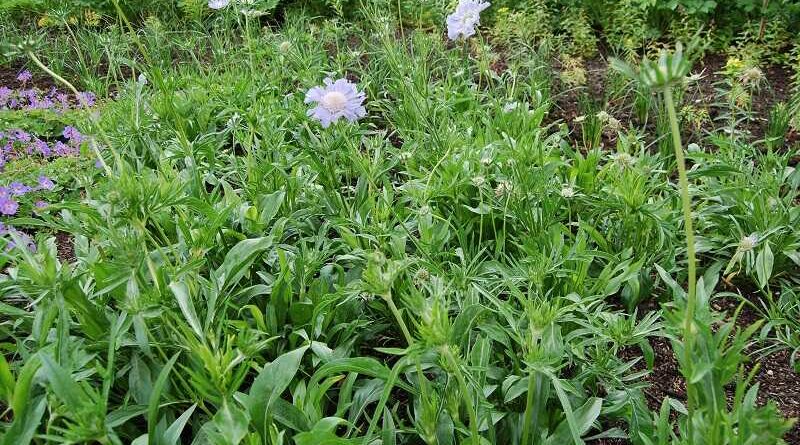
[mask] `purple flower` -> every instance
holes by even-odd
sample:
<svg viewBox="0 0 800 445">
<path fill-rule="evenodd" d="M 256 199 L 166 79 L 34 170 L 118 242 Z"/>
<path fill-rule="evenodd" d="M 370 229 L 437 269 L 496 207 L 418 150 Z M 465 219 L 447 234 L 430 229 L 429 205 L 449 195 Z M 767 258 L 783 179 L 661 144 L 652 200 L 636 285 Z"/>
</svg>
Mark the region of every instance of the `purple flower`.
<svg viewBox="0 0 800 445">
<path fill-rule="evenodd" d="M 35 203 L 35 207 L 38 209 L 43 209 L 47 207 L 48 207 L 48 203 L 44 201 L 40 200 Z"/>
<path fill-rule="evenodd" d="M 81 134 L 75 127 L 71 126 L 66 126 L 63 131 L 62 133 L 63 137 L 71 141 L 83 139 Z"/>
<path fill-rule="evenodd" d="M 103 162 L 99 159 L 96 159 L 95 164 L 95 168 L 101 169 L 104 168 Z"/>
<path fill-rule="evenodd" d="M 20 196 L 25 194 L 32 190 L 31 188 L 19 182 L 12 182 L 9 186 L 10 191 L 12 195 L 16 196 Z"/>
<path fill-rule="evenodd" d="M 491 3 L 480 0 L 460 0 L 454 12 L 446 18 L 446 22 L 448 29 L 448 39 L 455 40 L 461 37 L 468 38 L 475 34 L 475 28 L 480 22 L 480 13 L 489 7 Z"/>
<path fill-rule="evenodd" d="M 0 187 L 0 200 L 7 199 L 11 197 L 11 191 L 6 187 Z"/>
<path fill-rule="evenodd" d="M 15 129 L 10 131 L 8 137 L 10 140 L 14 140 L 22 142 L 31 142 L 31 135 L 28 133 L 20 129 Z"/>
<path fill-rule="evenodd" d="M 19 205 L 16 201 L 12 199 L 8 199 L 4 198 L 5 199 L 0 199 L 0 214 L 5 215 L 11 216 L 16 214 L 18 209 Z"/>
<path fill-rule="evenodd" d="M 32 75 L 30 71 L 26 70 L 24 70 L 18 74 L 17 79 L 20 82 L 26 83 L 32 79 Z"/>
<path fill-rule="evenodd" d="M 28 235 L 9 226 L 5 233 L 15 235 L 23 244 L 26 247 L 32 252 L 36 252 L 37 248 L 32 238 Z M 9 251 L 13 249 L 18 246 L 17 242 L 12 239 L 6 245 L 5 250 Z"/>
<path fill-rule="evenodd" d="M 52 155 L 52 151 L 46 142 L 36 138 L 33 143 L 33 144 L 36 149 L 42 156 L 47 157 L 51 156 Z"/>
<path fill-rule="evenodd" d="M 11 89 L 5 86 L 1 86 L 3 87 L 0 87 L 0 107 L 5 107 L 13 92 Z"/>
<path fill-rule="evenodd" d="M 94 106 L 96 99 L 96 95 L 91 92 L 80 92 L 77 97 L 78 102 L 88 107 Z"/>
<path fill-rule="evenodd" d="M 54 145 L 53 149 L 56 156 L 61 156 L 61 157 L 70 155 L 72 151 L 72 150 L 69 146 L 60 141 L 57 141 Z"/>
<path fill-rule="evenodd" d="M 47 190 L 51 190 L 55 188 L 55 184 L 51 179 L 46 176 L 43 175 L 38 177 L 38 183 L 39 189 Z"/>
<path fill-rule="evenodd" d="M 324 81 L 325 87 L 313 87 L 306 93 L 305 103 L 317 103 L 316 107 L 308 111 L 308 115 L 320 121 L 324 128 L 328 128 L 330 124 L 336 122 L 343 117 L 352 122 L 367 115 L 363 103 L 365 99 L 365 93 L 357 91 L 356 85 L 345 79 L 341 79 L 334 81 L 328 77 Z"/>
</svg>

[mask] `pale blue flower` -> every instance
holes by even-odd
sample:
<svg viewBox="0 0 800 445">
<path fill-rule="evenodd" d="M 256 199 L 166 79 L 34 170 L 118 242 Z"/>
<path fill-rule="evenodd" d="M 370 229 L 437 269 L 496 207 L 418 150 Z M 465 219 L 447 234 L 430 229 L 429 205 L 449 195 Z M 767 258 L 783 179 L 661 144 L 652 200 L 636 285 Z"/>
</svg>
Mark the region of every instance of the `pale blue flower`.
<svg viewBox="0 0 800 445">
<path fill-rule="evenodd" d="M 491 3 L 480 0 L 460 0 L 455 11 L 446 18 L 446 22 L 448 29 L 448 39 L 455 40 L 461 37 L 468 38 L 475 34 L 475 28 L 480 22 L 480 13 L 489 7 Z"/>
<path fill-rule="evenodd" d="M 317 103 L 316 107 L 308 111 L 308 115 L 320 121 L 325 129 L 343 117 L 349 121 L 353 122 L 366 115 L 366 110 L 363 104 L 366 94 L 357 90 L 356 85 L 345 79 L 341 79 L 334 81 L 328 77 L 324 81 L 325 86 L 312 87 L 306 94 L 305 103 Z"/>
<path fill-rule="evenodd" d="M 226 7 L 230 4 L 230 0 L 208 0 L 208 7 L 212 9 L 218 10 L 222 9 Z"/>
</svg>

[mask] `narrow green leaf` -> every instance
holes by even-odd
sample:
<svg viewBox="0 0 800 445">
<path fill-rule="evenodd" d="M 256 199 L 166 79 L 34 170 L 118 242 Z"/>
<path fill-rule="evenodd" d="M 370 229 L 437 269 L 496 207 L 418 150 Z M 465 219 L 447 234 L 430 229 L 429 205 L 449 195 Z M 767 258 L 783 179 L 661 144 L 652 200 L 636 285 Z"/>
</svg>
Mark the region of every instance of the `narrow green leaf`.
<svg viewBox="0 0 800 445">
<path fill-rule="evenodd" d="M 171 282 L 169 286 L 176 298 L 179 306 L 186 320 L 199 338 L 203 339 L 203 330 L 190 295 L 189 294 L 188 286 L 182 282 Z"/>
<path fill-rule="evenodd" d="M 62 402 L 71 409 L 79 409 L 92 402 L 88 396 L 78 383 L 73 378 L 71 374 L 57 363 L 49 356 L 45 354 L 40 354 L 44 374 L 48 380 L 53 391 Z"/>
<path fill-rule="evenodd" d="M 161 395 L 165 388 L 167 383 L 169 374 L 180 354 L 181 353 L 176 353 L 165 365 L 160 372 L 152 389 L 148 406 L 148 414 L 147 418 L 148 422 L 148 445 L 157 445 L 157 441 L 155 432 L 158 421 L 158 417 L 159 403 Z"/>
<path fill-rule="evenodd" d="M 194 404 L 185 411 L 168 427 L 163 436 L 162 445 L 177 445 L 180 440 L 180 436 L 187 423 L 197 406 L 198 405 Z"/>
<path fill-rule="evenodd" d="M 774 260 L 774 256 L 771 250 L 769 243 L 765 243 L 763 250 L 758 255 L 756 259 L 756 272 L 760 287 L 764 289 L 772 275 Z"/>
<path fill-rule="evenodd" d="M 272 245 L 272 237 L 264 237 L 260 238 L 243 240 L 236 244 L 227 254 L 222 265 L 214 271 L 214 275 L 217 280 L 217 285 L 219 289 L 226 289 L 235 286 L 245 274 L 256 257 Z"/>
<path fill-rule="evenodd" d="M 303 346 L 280 356 L 264 367 L 254 381 L 244 403 L 258 430 L 262 433 L 266 432 L 268 418 L 271 414 L 271 407 L 275 400 L 279 398 L 291 382 L 298 370 L 301 361 L 308 346 Z"/>
</svg>

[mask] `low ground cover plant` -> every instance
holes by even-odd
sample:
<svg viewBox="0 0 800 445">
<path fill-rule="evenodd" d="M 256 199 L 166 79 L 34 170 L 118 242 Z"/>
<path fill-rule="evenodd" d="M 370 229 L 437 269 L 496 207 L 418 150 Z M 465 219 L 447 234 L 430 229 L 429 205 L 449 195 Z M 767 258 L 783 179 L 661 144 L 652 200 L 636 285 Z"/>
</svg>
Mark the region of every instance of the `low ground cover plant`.
<svg viewBox="0 0 800 445">
<path fill-rule="evenodd" d="M 792 2 L 726 5 L 714 2 L 630 3 L 631 17 L 651 26 L 642 44 L 628 42 L 630 29 L 608 18 L 617 2 L 328 2 L 326 15 L 314 4 L 210 0 L 199 3 L 197 17 L 186 24 L 154 2 L 137 13 L 114 1 L 85 7 L 104 11 L 105 25 L 87 28 L 79 21 L 41 31 L 18 17 L 1 22 L 6 30 L 27 29 L 24 39 L 8 40 L 6 72 L 15 84 L 1 97 L 0 260 L 0 444 L 60 443 L 143 444 L 763 444 L 800 443 L 797 425 L 800 262 L 800 182 L 791 67 L 767 64 L 773 51 L 797 44 L 787 39 L 769 50 L 770 23 L 761 37 L 726 36 L 732 19 L 793 17 Z M 678 18 L 719 17 L 713 46 L 693 32 L 678 44 Z M 758 41 L 745 59 L 719 53 L 722 40 L 729 49 Z M 56 13 L 45 1 L 28 16 Z M 67 41 L 71 61 L 56 46 Z M 603 58 L 593 58 L 604 41 Z"/>
</svg>

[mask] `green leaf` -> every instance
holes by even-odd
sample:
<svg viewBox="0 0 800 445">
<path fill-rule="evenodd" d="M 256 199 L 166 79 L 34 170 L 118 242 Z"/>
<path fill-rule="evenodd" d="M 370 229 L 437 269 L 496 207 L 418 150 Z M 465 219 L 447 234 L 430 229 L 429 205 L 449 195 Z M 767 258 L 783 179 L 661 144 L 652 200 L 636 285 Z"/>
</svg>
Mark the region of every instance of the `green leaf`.
<svg viewBox="0 0 800 445">
<path fill-rule="evenodd" d="M 583 435 L 590 429 L 594 421 L 599 417 L 602 406 L 602 399 L 598 398 L 591 398 L 582 406 L 575 411 L 575 422 L 580 434 Z"/>
<path fill-rule="evenodd" d="M 197 406 L 198 405 L 194 404 L 180 415 L 168 428 L 165 432 L 161 441 L 161 445 L 175 445 L 179 444 L 181 434 L 184 428 Z"/>
<path fill-rule="evenodd" d="M 362 444 L 363 441 L 355 439 L 344 439 L 336 436 L 335 431 L 338 426 L 347 423 L 344 419 L 333 417 L 328 417 L 320 420 L 315 424 L 311 431 L 300 433 L 292 437 L 297 445 L 339 445 Z"/>
<path fill-rule="evenodd" d="M 263 224 L 268 224 L 277 214 L 285 198 L 285 191 L 281 190 L 271 194 L 262 196 L 258 202 L 260 211 L 259 221 Z"/>
<path fill-rule="evenodd" d="M 767 284 L 772 275 L 774 260 L 774 256 L 768 243 L 765 243 L 764 249 L 759 253 L 756 259 L 756 272 L 760 288 L 764 288 Z"/>
<path fill-rule="evenodd" d="M 35 356 L 26 361 L 18 375 L 11 404 L 12 409 L 16 417 L 25 411 L 30 402 L 30 393 L 34 378 L 41 364 L 38 356 Z"/>
<path fill-rule="evenodd" d="M 249 418 L 246 412 L 229 401 L 224 401 L 222 407 L 214 416 L 211 422 L 206 423 L 203 428 L 205 434 L 210 443 L 216 445 L 238 445 L 247 434 L 248 430 Z"/>
<path fill-rule="evenodd" d="M 148 414 L 147 418 L 148 422 L 148 445 L 157 445 L 156 433 L 156 428 L 158 420 L 159 401 L 168 381 L 168 377 L 180 353 L 176 353 L 165 365 L 160 372 L 152 389 L 148 406 Z"/>
<path fill-rule="evenodd" d="M 49 356 L 45 354 L 40 354 L 44 375 L 48 380 L 53 391 L 62 402 L 72 410 L 77 410 L 86 406 L 92 402 L 83 389 L 73 378 L 71 374 L 57 363 Z"/>
<path fill-rule="evenodd" d="M 280 356 L 264 367 L 254 381 L 244 403 L 259 432 L 266 434 L 272 405 L 286 389 L 293 379 L 299 368 L 301 361 L 308 346 L 303 346 Z"/>
<path fill-rule="evenodd" d="M 182 282 L 171 282 L 169 286 L 176 298 L 179 306 L 186 320 L 199 338 L 203 339 L 203 329 L 200 321 L 198 317 L 189 292 L 188 286 Z"/>
<path fill-rule="evenodd" d="M 47 406 L 46 400 L 43 396 L 31 402 L 25 411 L 15 411 L 14 420 L 2 438 L 0 445 L 28 445 L 31 441 L 35 433 L 41 422 L 41 420 Z"/>
<path fill-rule="evenodd" d="M 15 381 L 4 355 L 0 353 L 0 398 L 8 404 L 12 399 L 15 385 Z"/>
<path fill-rule="evenodd" d="M 320 367 L 314 375 L 309 386 L 314 385 L 329 375 L 342 373 L 353 372 L 375 378 L 379 378 L 385 381 L 390 380 L 391 374 L 391 370 L 379 361 L 375 359 L 367 357 L 358 357 L 356 358 L 345 358 L 333 360 Z M 394 383 L 403 389 L 416 395 L 416 391 L 414 388 L 400 380 Z"/>
<path fill-rule="evenodd" d="M 222 290 L 230 288 L 236 285 L 249 269 L 250 266 L 258 255 L 272 246 L 272 237 L 263 237 L 261 238 L 243 240 L 236 244 L 227 254 L 222 265 L 214 271 L 218 288 Z"/>
</svg>

